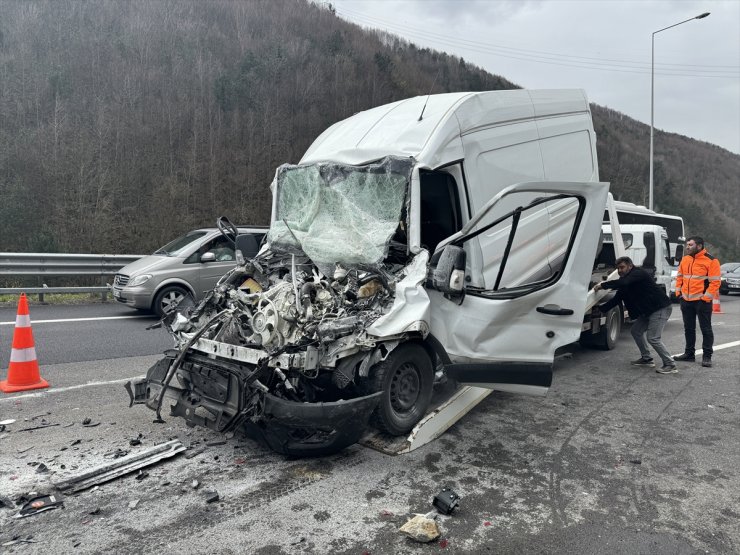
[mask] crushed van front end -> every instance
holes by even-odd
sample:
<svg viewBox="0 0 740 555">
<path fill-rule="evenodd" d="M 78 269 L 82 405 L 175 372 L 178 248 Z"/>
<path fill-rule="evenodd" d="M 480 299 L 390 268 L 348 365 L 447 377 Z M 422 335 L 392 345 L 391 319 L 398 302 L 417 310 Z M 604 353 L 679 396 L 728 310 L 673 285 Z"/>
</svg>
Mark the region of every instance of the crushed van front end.
<svg viewBox="0 0 740 555">
<path fill-rule="evenodd" d="M 429 329 L 425 321 L 404 322 L 397 292 L 423 288 L 426 270 L 427 251 L 412 257 L 404 240 L 405 216 L 412 161 L 390 157 L 376 164 L 358 167 L 323 164 L 280 167 L 274 185 L 275 205 L 268 243 L 254 259 L 242 262 L 196 305 L 181 306 L 162 321 L 175 339 L 175 348 L 150 369 L 145 379 L 127 385 L 133 403 L 144 403 L 160 415 L 164 407 L 188 423 L 221 432 L 240 431 L 287 455 L 327 454 L 357 442 L 379 404 L 400 417 L 410 409 L 409 422 L 426 406 L 431 390 L 430 362 L 390 365 L 388 359 L 400 344 L 423 339 Z M 379 366 L 387 376 L 385 388 L 374 374 Z M 383 323 L 382 333 L 373 333 L 373 324 Z"/>
</svg>

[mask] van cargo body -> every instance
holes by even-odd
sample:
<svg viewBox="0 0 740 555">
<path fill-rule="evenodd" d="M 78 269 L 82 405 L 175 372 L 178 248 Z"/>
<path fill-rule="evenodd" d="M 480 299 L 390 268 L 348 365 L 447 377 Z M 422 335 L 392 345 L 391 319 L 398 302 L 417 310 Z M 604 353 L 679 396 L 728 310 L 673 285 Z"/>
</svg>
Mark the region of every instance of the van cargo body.
<svg viewBox="0 0 740 555">
<path fill-rule="evenodd" d="M 434 388 L 453 378 L 457 383 L 543 395 L 551 385 L 554 350 L 579 338 L 585 309 L 596 301 L 588 292 L 609 185 L 599 182 L 594 133 L 586 95 L 580 90 L 511 90 L 416 97 L 361 112 L 330 127 L 315 140 L 298 164 L 279 166 L 272 184 L 273 206 L 267 241 L 257 256 L 232 270 L 199 305 L 186 307 L 165 320 L 179 347 L 150 371 L 145 380 L 128 385 L 133 400 L 160 412 L 166 401 L 174 415 L 221 432 L 242 429 L 281 452 L 296 455 L 332 452 L 358 440 L 368 423 L 389 435 L 407 435 L 426 414 Z"/>
</svg>

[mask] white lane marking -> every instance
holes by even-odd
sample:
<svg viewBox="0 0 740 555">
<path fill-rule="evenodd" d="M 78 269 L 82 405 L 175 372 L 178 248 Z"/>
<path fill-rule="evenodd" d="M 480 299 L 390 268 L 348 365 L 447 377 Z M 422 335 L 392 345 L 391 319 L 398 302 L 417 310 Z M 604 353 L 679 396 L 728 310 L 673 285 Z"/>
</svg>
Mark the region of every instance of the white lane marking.
<svg viewBox="0 0 740 555">
<path fill-rule="evenodd" d="M 740 341 L 735 341 L 729 343 L 713 346 L 713 351 L 721 350 L 729 348 L 740 345 Z M 703 353 L 703 349 L 698 349 L 695 351 L 695 355 L 699 355 Z M 679 356 L 677 355 L 672 355 L 675 356 Z M 678 353 L 681 354 L 683 353 Z"/>
<path fill-rule="evenodd" d="M 66 387 L 46 389 L 35 393 L 31 393 L 4 398 L 0 398 L 0 405 L 4 403 L 11 402 L 20 399 L 34 398 L 43 396 L 54 393 L 60 393 L 90 387 L 94 387 L 106 385 L 118 384 L 139 379 L 143 379 L 146 376 L 142 375 L 129 378 L 100 382 L 90 382 Z"/>
<path fill-rule="evenodd" d="M 139 315 L 132 316 L 124 316 L 102 317 L 79 318 L 44 320 L 33 320 L 32 324 L 52 323 L 63 322 L 73 322 L 94 321 L 107 320 L 130 319 L 153 319 L 153 316 Z M 5 325 L 15 325 L 16 321 L 10 322 L 0 322 L 0 326 Z"/>
</svg>

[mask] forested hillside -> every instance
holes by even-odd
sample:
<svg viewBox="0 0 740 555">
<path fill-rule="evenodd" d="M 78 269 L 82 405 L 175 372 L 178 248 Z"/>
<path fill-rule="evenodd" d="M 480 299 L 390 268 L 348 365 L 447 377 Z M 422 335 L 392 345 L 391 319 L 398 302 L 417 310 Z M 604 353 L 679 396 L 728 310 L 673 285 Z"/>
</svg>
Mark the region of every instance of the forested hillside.
<svg viewBox="0 0 740 555">
<path fill-rule="evenodd" d="M 418 94 L 511 88 L 517 86 L 453 56 L 418 48 L 399 37 L 365 31 L 337 17 L 330 8 L 297 0 L 208 1 L 0 0 L 0 251 L 147 253 L 186 229 L 212 224 L 221 213 L 240 223 L 267 224 L 270 210 L 269 183 L 278 164 L 297 161 L 310 142 L 331 123 L 373 106 Z M 706 143 L 660 132 L 656 133 L 656 208 L 684 216 L 690 231 L 705 234 L 723 259 L 740 259 L 739 196 L 740 156 Z M 616 112 L 593 105 L 602 179 L 610 181 L 618 199 L 647 203 L 649 127 Z"/>
</svg>

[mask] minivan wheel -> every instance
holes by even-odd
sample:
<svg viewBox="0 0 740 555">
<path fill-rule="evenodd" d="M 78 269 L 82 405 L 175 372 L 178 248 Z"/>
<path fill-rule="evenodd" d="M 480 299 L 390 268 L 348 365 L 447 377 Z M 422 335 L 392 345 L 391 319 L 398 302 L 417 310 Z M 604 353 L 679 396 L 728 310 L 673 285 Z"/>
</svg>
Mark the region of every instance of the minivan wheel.
<svg viewBox="0 0 740 555">
<path fill-rule="evenodd" d="M 370 421 L 373 426 L 389 434 L 397 436 L 409 433 L 427 411 L 432 395 L 434 376 L 432 363 L 425 349 L 417 344 L 406 344 L 398 347 L 370 371 L 370 386 L 372 391 L 381 391 L 382 395 L 378 406 L 372 415 Z"/>
<path fill-rule="evenodd" d="M 170 310 L 177 306 L 180 302 L 189 292 L 182 287 L 178 286 L 166 286 L 158 292 L 152 306 L 154 313 L 161 317 Z"/>
</svg>

